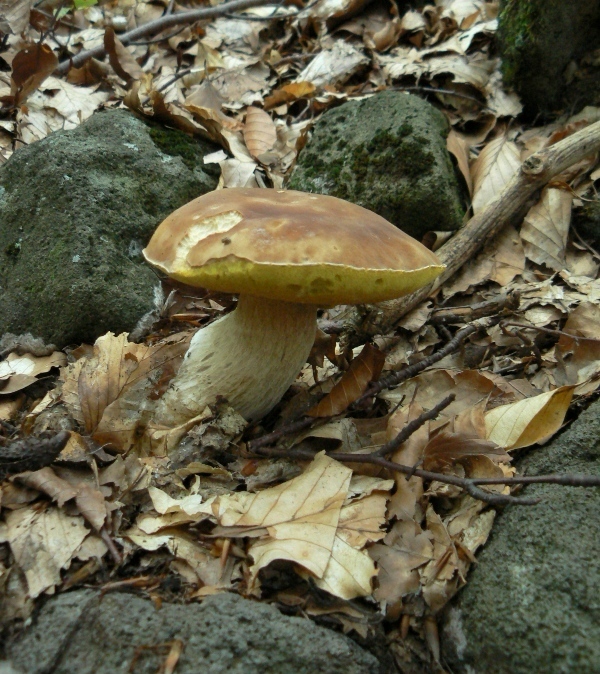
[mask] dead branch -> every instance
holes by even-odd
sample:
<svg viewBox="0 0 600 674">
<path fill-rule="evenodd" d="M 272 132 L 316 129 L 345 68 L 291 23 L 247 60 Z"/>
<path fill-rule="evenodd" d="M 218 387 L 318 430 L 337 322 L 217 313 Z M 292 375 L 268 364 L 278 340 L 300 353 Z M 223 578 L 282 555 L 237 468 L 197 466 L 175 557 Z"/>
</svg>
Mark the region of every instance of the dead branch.
<svg viewBox="0 0 600 674">
<path fill-rule="evenodd" d="M 416 476 L 428 481 L 436 481 L 457 486 L 461 488 L 474 498 L 491 505 L 500 506 L 511 504 L 520 505 L 536 505 L 542 500 L 538 498 L 515 497 L 511 495 L 494 493 L 481 489 L 477 486 L 477 480 L 427 471 L 410 466 L 395 463 L 373 453 L 369 454 L 360 454 L 342 453 L 333 451 L 327 453 L 331 458 L 344 463 L 352 463 L 376 465 L 411 477 Z M 312 451 L 303 449 L 284 449 L 275 447 L 275 448 L 261 448 L 258 455 L 273 457 L 279 457 L 302 460 L 313 460 L 316 454 Z M 600 486 L 600 476 L 595 483 L 575 486 Z M 511 477 L 504 480 L 498 480 L 494 483 L 501 484 L 510 483 Z M 564 478 L 570 476 L 558 476 Z"/>
<path fill-rule="evenodd" d="M 213 19 L 230 13 L 265 5 L 272 4 L 272 0 L 233 0 L 214 7 L 210 7 L 172 14 L 165 14 L 160 18 L 133 29 L 119 36 L 120 43 L 126 45 L 140 38 L 155 34 L 165 29 L 184 24 L 190 24 L 200 20 Z M 72 67 L 78 68 L 86 61 L 91 58 L 97 58 L 105 56 L 105 49 L 103 45 L 89 50 L 86 50 L 60 63 L 53 75 L 63 75 Z"/>
<path fill-rule="evenodd" d="M 384 457 L 395 451 L 414 433 L 429 420 L 435 419 L 440 412 L 451 404 L 456 398 L 455 394 L 450 394 L 430 410 L 424 412 L 415 419 L 406 424 L 402 430 L 390 441 L 383 445 L 377 450 L 370 455 Z"/>
<path fill-rule="evenodd" d="M 525 160 L 516 174 L 500 194 L 441 247 L 437 252 L 440 259 L 447 267 L 435 283 L 403 298 L 361 308 L 350 307 L 339 319 L 352 328 L 357 337 L 356 345 L 377 334 L 384 334 L 390 331 L 401 317 L 429 296 L 433 290 L 450 278 L 509 223 L 517 222 L 523 215 L 529 198 L 552 179 L 567 169 L 600 149 L 600 122 L 596 122 L 549 147 L 535 153 Z"/>
<path fill-rule="evenodd" d="M 362 401 L 378 393 L 384 389 L 397 385 L 413 377 L 450 354 L 458 350 L 463 342 L 472 334 L 481 330 L 485 330 L 500 321 L 500 317 L 487 317 L 473 322 L 460 329 L 450 341 L 440 349 L 418 362 L 400 369 L 382 378 L 378 381 L 372 384 L 369 388 L 353 405 L 358 406 Z"/>
</svg>

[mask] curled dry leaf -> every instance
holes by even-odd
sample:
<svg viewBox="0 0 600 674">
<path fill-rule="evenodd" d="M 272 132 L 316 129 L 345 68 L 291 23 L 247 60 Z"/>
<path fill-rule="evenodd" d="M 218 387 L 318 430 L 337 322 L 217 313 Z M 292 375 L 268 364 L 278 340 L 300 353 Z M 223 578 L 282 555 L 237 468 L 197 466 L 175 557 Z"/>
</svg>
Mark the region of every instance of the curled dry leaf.
<svg viewBox="0 0 600 674">
<path fill-rule="evenodd" d="M 566 262 L 565 258 L 573 197 L 571 193 L 565 190 L 552 188 L 548 188 L 543 191 L 540 201 L 531 208 L 526 216 L 520 233 L 524 243 L 524 247 L 527 258 L 538 264 L 544 264 L 555 271 L 561 271 L 565 266 Z"/>
<path fill-rule="evenodd" d="M 109 58 L 109 62 L 117 75 L 128 83 L 132 81 L 141 79 L 144 73 L 137 61 L 131 53 L 121 42 L 116 36 L 113 28 L 109 26 L 105 29 L 104 40 L 104 46 Z"/>
<path fill-rule="evenodd" d="M 448 150 L 456 159 L 459 170 L 464 178 L 469 191 L 469 195 L 473 195 L 473 184 L 469 164 L 469 159 L 470 143 L 466 137 L 451 129 L 446 140 Z"/>
<path fill-rule="evenodd" d="M 564 386 L 549 392 L 528 398 L 506 405 L 500 406 L 488 411 L 485 415 L 486 435 L 488 439 L 507 449 L 516 449 L 534 444 L 550 437 L 560 429 L 573 395 L 574 386 Z"/>
<path fill-rule="evenodd" d="M 264 103 L 264 110 L 270 110 L 284 104 L 293 102 L 299 99 L 312 97 L 316 90 L 315 85 L 311 82 L 304 82 L 295 82 L 285 85 L 280 88 L 273 91 L 271 95 L 266 97 Z"/>
<path fill-rule="evenodd" d="M 334 387 L 325 398 L 307 412 L 309 416 L 319 417 L 334 416 L 342 412 L 365 392 L 370 382 L 377 380 L 382 370 L 385 360 L 385 355 L 372 345 L 366 344 L 362 351 L 351 363 L 347 371 L 343 374 L 341 379 Z"/>
<path fill-rule="evenodd" d="M 66 363 L 66 354 L 57 351 L 48 356 L 37 357 L 31 354 L 25 354 L 21 356 L 14 352 L 9 354 L 5 360 L 0 362 L 0 395 L 7 395 L 18 391 L 36 382 L 37 380 L 37 375 L 48 372 L 52 367 L 63 367 Z"/>
<path fill-rule="evenodd" d="M 246 121 L 243 133 L 245 143 L 252 157 L 256 159 L 261 155 L 273 148 L 277 139 L 277 133 L 275 125 L 269 114 L 263 110 L 253 106 L 247 108 L 246 117 Z"/>
</svg>

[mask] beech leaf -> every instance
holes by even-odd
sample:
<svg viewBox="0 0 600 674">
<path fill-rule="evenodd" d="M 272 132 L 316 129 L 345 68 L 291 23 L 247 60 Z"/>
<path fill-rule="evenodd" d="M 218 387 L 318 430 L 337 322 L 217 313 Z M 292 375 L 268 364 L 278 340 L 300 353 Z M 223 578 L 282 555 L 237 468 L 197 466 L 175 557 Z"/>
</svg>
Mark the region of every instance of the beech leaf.
<svg viewBox="0 0 600 674">
<path fill-rule="evenodd" d="M 307 414 L 314 417 L 321 417 L 334 416 L 342 412 L 365 392 L 370 382 L 377 380 L 382 370 L 385 360 L 385 355 L 372 345 L 366 344 L 361 352 L 351 363 L 348 369 L 327 396 L 309 410 Z"/>
</svg>

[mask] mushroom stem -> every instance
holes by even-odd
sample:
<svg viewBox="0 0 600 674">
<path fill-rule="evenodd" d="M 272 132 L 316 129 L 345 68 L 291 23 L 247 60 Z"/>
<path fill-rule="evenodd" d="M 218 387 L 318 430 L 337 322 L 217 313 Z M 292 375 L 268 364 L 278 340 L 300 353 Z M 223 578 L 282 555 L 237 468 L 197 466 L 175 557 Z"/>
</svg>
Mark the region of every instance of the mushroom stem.
<svg viewBox="0 0 600 674">
<path fill-rule="evenodd" d="M 168 389 L 157 405 L 154 420 L 161 425 L 172 427 L 179 425 L 200 414 L 205 407 L 221 395 L 248 421 L 259 419 L 275 406 L 305 364 L 313 344 L 316 332 L 316 305 L 291 303 L 245 295 L 241 295 L 234 311 L 197 332 L 194 336 L 179 370 Z"/>
</svg>

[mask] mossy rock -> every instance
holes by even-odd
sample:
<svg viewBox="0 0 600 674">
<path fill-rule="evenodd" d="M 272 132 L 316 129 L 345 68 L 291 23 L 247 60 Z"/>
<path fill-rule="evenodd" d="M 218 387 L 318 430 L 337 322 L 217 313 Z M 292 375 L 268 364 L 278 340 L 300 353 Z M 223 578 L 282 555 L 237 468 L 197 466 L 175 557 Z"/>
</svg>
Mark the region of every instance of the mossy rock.
<svg viewBox="0 0 600 674">
<path fill-rule="evenodd" d="M 540 114 L 547 115 L 563 111 L 576 112 L 586 105 L 598 105 L 600 101 L 600 69 L 581 62 L 575 72 L 566 71 L 568 65 L 600 47 L 600 3 L 596 0 L 577 0 L 571 3 L 560 0 L 502 0 L 497 39 L 502 59 L 502 71 L 505 84 L 516 90 L 524 103 L 526 115 L 530 117 Z"/>
<path fill-rule="evenodd" d="M 212 144 L 194 139 L 181 132 L 145 123 L 126 111 L 112 110 L 97 113 L 76 129 L 52 134 L 45 139 L 16 152 L 0 170 L 0 334 L 30 332 L 60 346 L 92 341 L 109 330 L 117 333 L 131 330 L 139 318 L 151 308 L 156 277 L 143 260 L 141 252 L 158 223 L 174 209 L 216 187 L 218 169 L 203 165 L 203 157 L 216 149 Z"/>
<path fill-rule="evenodd" d="M 600 246 L 600 200 L 594 199 L 595 200 L 585 202 L 578 208 L 574 209 L 573 214 L 573 225 L 578 234 L 591 243 L 595 247 Z"/>
<path fill-rule="evenodd" d="M 289 184 L 290 188 L 334 196 L 345 199 L 374 211 L 419 240 L 429 230 L 455 230 L 461 225 L 464 213 L 457 179 L 445 143 L 448 126 L 442 114 L 430 104 L 417 97 L 398 92 L 386 91 L 364 100 L 349 102 L 324 114 L 316 125 L 311 140 L 301 154 Z"/>
<path fill-rule="evenodd" d="M 600 580 L 600 488 L 582 488 L 548 484 L 526 486 L 521 495 L 543 499 L 537 506 L 510 506 L 496 519 L 489 541 L 478 558 L 478 563 L 467 579 L 467 584 L 444 614 L 442 643 L 447 669 L 457 674 L 533 674 L 600 673 L 600 602 L 598 596 Z M 519 463 L 519 474 L 544 475 L 556 473 L 600 475 L 600 401 L 596 401 L 565 432 L 545 446 L 533 448 Z"/>
</svg>

